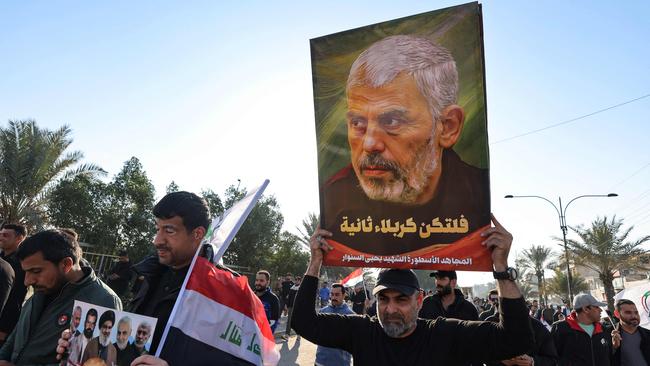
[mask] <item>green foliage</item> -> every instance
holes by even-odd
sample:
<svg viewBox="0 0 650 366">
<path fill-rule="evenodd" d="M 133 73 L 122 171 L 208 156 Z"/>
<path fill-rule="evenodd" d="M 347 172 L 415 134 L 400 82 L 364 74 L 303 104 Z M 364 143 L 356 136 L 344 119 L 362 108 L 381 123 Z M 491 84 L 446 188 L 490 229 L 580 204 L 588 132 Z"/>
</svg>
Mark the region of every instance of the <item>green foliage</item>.
<svg viewBox="0 0 650 366">
<path fill-rule="evenodd" d="M 303 243 L 306 249 L 309 250 L 310 244 L 310 239 L 311 237 L 318 227 L 320 219 L 318 214 L 313 213 L 309 213 L 307 217 L 301 221 L 302 227 L 297 227 L 297 229 L 300 234 L 300 236 L 296 238 L 302 243 Z"/>
<path fill-rule="evenodd" d="M 539 295 L 539 303 L 545 303 L 545 291 L 544 286 L 545 282 L 544 271 L 554 259 L 554 254 L 550 248 L 540 245 L 532 245 L 523 251 L 517 261 L 517 265 L 523 269 L 532 271 L 537 278 L 537 282 Z"/>
<path fill-rule="evenodd" d="M 59 182 L 52 190 L 48 212 L 53 225 L 60 227 L 69 227 L 76 230 L 81 241 L 94 245 L 91 251 L 102 253 L 116 254 L 119 249 L 127 249 L 131 258 L 135 262 L 153 251 L 151 242 L 155 228 L 152 212 L 154 201 L 154 188 L 138 159 L 134 157 L 125 163 L 121 171 L 108 184 L 83 176 L 79 176 Z"/>
<path fill-rule="evenodd" d="M 297 236 L 284 230 L 280 235 L 279 239 L 272 249 L 272 253 L 265 268 L 271 272 L 274 278 L 287 273 L 301 274 L 306 271 L 309 260 L 309 253 L 301 249 L 301 245 Z"/>
<path fill-rule="evenodd" d="M 99 167 L 92 164 L 85 164 L 77 165 L 84 156 L 80 151 L 65 152 L 72 142 L 70 127 L 65 126 L 53 131 L 46 129 L 39 128 L 34 120 L 25 121 L 9 121 L 8 126 L 0 129 L 0 221 L 21 222 L 26 224 L 33 229 L 42 228 L 47 219 L 45 210 L 48 203 L 49 191 L 60 179 L 70 179 L 78 175 L 96 176 L 105 172 Z"/>
<path fill-rule="evenodd" d="M 250 214 L 233 240 L 230 246 L 224 255 L 224 262 L 240 266 L 249 267 L 253 270 L 267 264 L 274 247 L 279 240 L 283 222 L 283 216 L 280 211 L 279 206 L 274 196 L 263 196 L 252 210 Z M 237 201 L 246 195 L 246 190 L 231 185 L 226 191 L 225 196 L 225 208 L 228 209 Z"/>
<path fill-rule="evenodd" d="M 547 280 L 547 289 L 549 293 L 557 295 L 562 299 L 564 303 L 570 303 L 569 298 L 566 272 L 559 268 L 554 269 L 554 277 Z M 575 294 L 588 291 L 589 287 L 585 280 L 576 273 L 572 273 L 571 284 L 572 292 Z"/>
<path fill-rule="evenodd" d="M 167 194 L 175 192 L 180 191 L 180 189 L 178 185 L 173 181 L 166 187 L 166 192 Z"/>
<path fill-rule="evenodd" d="M 626 269 L 635 269 L 648 270 L 647 265 L 642 262 L 642 256 L 649 252 L 641 246 L 650 239 L 649 235 L 636 240 L 628 241 L 628 237 L 633 228 L 631 225 L 627 230 L 622 229 L 623 222 L 622 218 L 617 220 L 615 216 L 608 220 L 607 216 L 593 220 L 590 227 L 585 229 L 582 225 L 571 229 L 580 237 L 579 241 L 569 239 L 568 244 L 572 253 L 572 258 L 576 263 L 592 269 L 597 272 L 604 285 L 609 310 L 613 312 L 614 302 L 613 298 L 615 294 L 613 285 L 614 271 Z"/>
</svg>

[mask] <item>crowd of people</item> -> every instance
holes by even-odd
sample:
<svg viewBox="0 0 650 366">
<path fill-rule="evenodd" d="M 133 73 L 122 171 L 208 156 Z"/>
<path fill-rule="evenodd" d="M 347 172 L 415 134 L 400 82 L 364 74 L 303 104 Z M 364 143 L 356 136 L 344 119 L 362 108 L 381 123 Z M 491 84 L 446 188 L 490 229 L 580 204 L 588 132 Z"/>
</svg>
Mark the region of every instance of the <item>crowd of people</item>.
<svg viewBox="0 0 650 366">
<path fill-rule="evenodd" d="M 633 301 L 620 299 L 610 320 L 603 322 L 601 314 L 604 304 L 588 294 L 579 294 L 573 299 L 572 310 L 542 306 L 535 301 L 526 302 L 512 278 L 496 276 L 505 273 L 512 236 L 494 219 L 494 226 L 484 232 L 485 245 L 491 247 L 497 285 L 485 300 L 467 299 L 457 286 L 457 273 L 453 271 L 433 271 L 436 289 L 426 297 L 413 271 L 405 269 L 387 269 L 380 271 L 376 284 L 370 293 L 363 285 L 347 288 L 339 283 L 318 282 L 323 255 L 329 250 L 326 240 L 330 233 L 319 228 L 311 239 L 311 258 L 305 277 L 288 274 L 271 284 L 272 274 L 262 269 L 255 276 L 255 291 L 262 303 L 271 329 L 275 331 L 282 315 L 287 315 L 286 338 L 294 332 L 318 345 L 314 364 L 319 365 L 426 365 L 437 359 L 439 364 L 484 365 L 647 365 L 650 358 L 650 330 L 639 327 L 640 315 Z M 157 229 L 153 243 L 157 253 L 132 267 L 125 252 L 120 252 L 118 261 L 105 276 L 110 286 L 103 282 L 84 259 L 74 231 L 51 229 L 28 235 L 25 226 L 5 223 L 0 232 L 0 343 L 0 365 L 58 364 L 62 359 L 72 366 L 102 362 L 107 365 L 167 365 L 164 349 L 160 358 L 151 356 L 160 345 L 162 330 L 168 319 L 191 260 L 207 230 L 209 213 L 204 200 L 189 192 L 175 192 L 164 197 L 154 208 Z M 81 310 L 72 306 L 78 300 L 118 311 L 122 309 L 122 298 L 129 298 L 128 310 L 134 313 L 159 318 L 155 327 L 138 323 L 136 337 L 128 342 L 134 324 L 127 318 L 116 319 L 115 311 L 87 312 L 81 329 Z M 107 338 L 115 324 L 118 338 L 111 344 Z M 128 293 L 132 273 L 136 283 Z M 149 351 L 143 346 L 152 338 Z M 93 337 L 94 328 L 99 329 L 99 336 Z"/>
<path fill-rule="evenodd" d="M 435 278 L 436 290 L 427 292 L 420 288 L 418 280 L 411 270 L 382 270 L 371 295 L 363 285 L 345 287 L 340 283 L 319 282 L 319 270 L 323 253 L 329 249 L 322 239 L 330 234 L 320 228 L 312 239 L 312 258 L 305 278 L 289 274 L 276 280 L 272 292 L 269 272 L 259 271 L 257 277 L 263 276 L 263 288 L 255 286 L 258 295 L 273 318 L 269 317 L 271 324 L 277 324 L 280 315 L 285 314 L 293 318 L 287 326 L 286 337 L 291 329 L 318 345 L 314 363 L 319 366 L 362 364 L 383 365 L 407 365 L 430 364 L 433 354 L 440 364 L 477 365 L 625 365 L 642 366 L 650 363 L 650 331 L 639 326 L 640 316 L 634 302 L 625 299 L 617 300 L 614 315 L 600 316 L 606 304 L 587 294 L 576 294 L 571 308 L 564 306 L 540 305 L 537 300 L 525 301 L 512 280 L 498 280 L 498 288 L 490 290 L 486 298 L 467 298 L 457 286 L 457 273 L 453 271 L 433 271 L 430 275 Z M 493 245 L 505 258 L 494 258 L 496 263 L 506 263 L 511 237 L 495 220 L 496 230 L 485 235 L 498 238 Z M 296 285 L 303 284 L 296 292 Z"/>
</svg>

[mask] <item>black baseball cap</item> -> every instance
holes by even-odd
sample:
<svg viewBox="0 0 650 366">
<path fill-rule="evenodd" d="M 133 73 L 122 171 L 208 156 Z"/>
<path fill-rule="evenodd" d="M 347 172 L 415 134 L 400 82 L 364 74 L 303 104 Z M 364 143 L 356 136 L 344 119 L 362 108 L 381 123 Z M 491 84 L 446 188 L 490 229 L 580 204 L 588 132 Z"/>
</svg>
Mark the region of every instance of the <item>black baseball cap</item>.
<svg viewBox="0 0 650 366">
<path fill-rule="evenodd" d="M 447 277 L 451 280 L 452 279 L 457 279 L 457 276 L 456 271 L 452 270 L 453 271 L 438 270 L 437 271 L 433 271 L 430 275 L 430 277 Z"/>
<path fill-rule="evenodd" d="M 409 269 L 384 269 L 379 272 L 377 283 L 373 290 L 373 295 L 376 295 L 377 293 L 386 289 L 394 289 L 405 295 L 409 296 L 420 289 L 419 282 L 415 274 L 415 272 Z"/>
</svg>

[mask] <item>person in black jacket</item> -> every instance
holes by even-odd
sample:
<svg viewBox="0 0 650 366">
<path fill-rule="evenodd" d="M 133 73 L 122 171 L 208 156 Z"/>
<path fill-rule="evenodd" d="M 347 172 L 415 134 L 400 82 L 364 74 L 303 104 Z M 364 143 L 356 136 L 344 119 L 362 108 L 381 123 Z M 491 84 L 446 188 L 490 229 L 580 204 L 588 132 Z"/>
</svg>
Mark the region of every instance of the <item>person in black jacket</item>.
<svg viewBox="0 0 650 366">
<path fill-rule="evenodd" d="M 456 271 L 435 271 L 429 275 L 436 278 L 436 293 L 430 296 L 425 297 L 419 315 L 420 318 L 429 319 L 435 319 L 440 316 L 447 318 L 451 318 L 463 320 L 478 320 L 478 314 L 477 310 L 473 304 L 465 299 L 463 294 L 460 290 L 456 288 L 457 280 L 457 276 Z"/>
<path fill-rule="evenodd" d="M 589 294 L 579 294 L 574 299 L 574 310 L 565 320 L 554 323 L 552 327 L 551 332 L 560 360 L 560 365 L 585 366 L 610 366 L 612 359 L 612 343 L 611 334 L 603 330 L 600 320 L 601 307 L 607 304 L 599 301 Z"/>
<path fill-rule="evenodd" d="M 550 333 L 542 323 L 533 317 L 531 315 L 530 320 L 534 335 L 535 341 L 535 347 L 529 352 L 510 359 L 495 363 L 488 363 L 487 366 L 497 366 L 504 365 L 509 366 L 513 365 L 520 366 L 556 366 L 558 363 L 558 355 L 552 338 L 551 337 Z M 487 318 L 487 321 L 499 322 L 499 315 L 496 314 Z"/>
<path fill-rule="evenodd" d="M 14 280 L 7 300 L 0 316 L 0 346 L 13 330 L 18 320 L 27 291 L 27 287 L 24 284 L 25 273 L 22 268 L 19 261 L 15 255 L 19 246 L 26 238 L 28 233 L 26 227 L 20 224 L 5 224 L 0 231 L 0 248 L 2 248 L 2 254 L 0 254 L 0 258 L 8 262 L 14 272 Z"/>
<path fill-rule="evenodd" d="M 126 295 L 131 277 L 132 277 L 131 264 L 126 250 L 120 250 L 118 255 L 119 257 L 118 261 L 109 271 L 107 279 L 107 284 L 122 298 Z"/>
<path fill-rule="evenodd" d="M 619 318 L 620 322 L 612 334 L 613 347 L 615 348 L 614 361 L 613 365 L 618 366 L 650 366 L 650 330 L 644 328 L 639 326 L 640 320 L 639 313 L 634 302 L 627 299 L 619 299 L 616 304 L 616 314 Z"/>
<path fill-rule="evenodd" d="M 496 289 L 491 289 L 488 294 L 488 308 L 479 314 L 479 320 L 484 321 L 491 316 L 498 313 L 499 297 Z"/>
<path fill-rule="evenodd" d="M 454 365 L 474 360 L 506 359 L 526 352 L 533 347 L 533 336 L 524 300 L 514 280 L 514 272 L 508 268 L 507 259 L 513 237 L 493 218 L 494 226 L 483 231 L 484 245 L 491 250 L 500 293 L 502 317 L 501 324 L 441 318 L 434 320 L 418 319 L 417 315 L 423 299 L 415 273 L 409 269 L 385 269 L 380 272 L 372 294 L 377 295 L 377 317 L 316 313 L 314 304 L 318 285 L 318 278 L 325 253 L 331 249 L 325 239 L 332 237 L 329 231 L 318 228 L 310 239 L 311 260 L 295 300 L 293 326 L 297 333 L 312 342 L 325 347 L 339 348 L 352 354 L 355 365 L 407 365 L 411 366 L 430 365 Z M 511 274 L 504 278 L 504 271 Z"/>
</svg>

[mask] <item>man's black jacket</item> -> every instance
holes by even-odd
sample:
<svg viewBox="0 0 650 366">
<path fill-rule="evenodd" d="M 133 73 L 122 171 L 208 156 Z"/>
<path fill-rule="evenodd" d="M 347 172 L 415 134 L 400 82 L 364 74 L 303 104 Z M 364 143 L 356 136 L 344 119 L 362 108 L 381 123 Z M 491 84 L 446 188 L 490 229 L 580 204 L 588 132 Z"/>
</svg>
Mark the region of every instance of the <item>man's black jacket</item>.
<svg viewBox="0 0 650 366">
<path fill-rule="evenodd" d="M 464 320 L 478 320 L 478 312 L 475 306 L 470 302 L 465 299 L 463 293 L 458 289 L 454 289 L 455 299 L 453 303 L 445 310 L 442 304 L 442 297 L 437 293 L 426 297 L 423 301 L 422 307 L 419 313 L 419 318 L 430 319 L 435 319 L 440 316 L 447 318 L 450 318 Z"/>
</svg>

